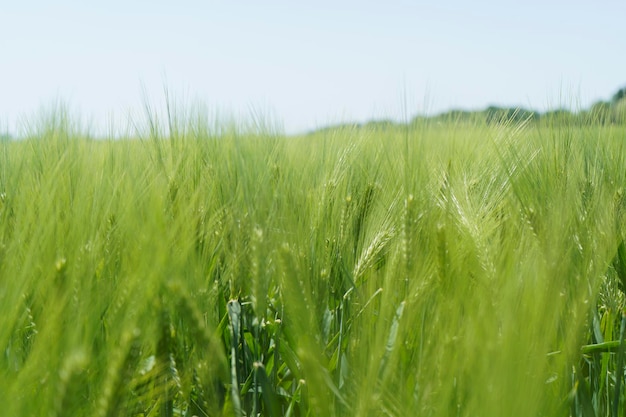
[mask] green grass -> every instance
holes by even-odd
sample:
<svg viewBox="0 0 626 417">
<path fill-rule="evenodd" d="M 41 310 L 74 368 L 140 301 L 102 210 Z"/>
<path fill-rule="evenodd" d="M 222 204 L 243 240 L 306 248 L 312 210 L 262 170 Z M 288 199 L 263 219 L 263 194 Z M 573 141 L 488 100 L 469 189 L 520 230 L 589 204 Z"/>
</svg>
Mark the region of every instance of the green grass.
<svg viewBox="0 0 626 417">
<path fill-rule="evenodd" d="M 418 124 L 406 129 L 337 129 L 303 137 L 224 130 L 218 136 L 202 122 L 182 122 L 166 139 L 154 118 L 151 133 L 140 139 L 94 140 L 72 130 L 66 117 L 46 123 L 26 140 L 0 142 L 0 398 L 4 416 L 254 416 L 507 416 L 583 416 L 626 415 L 619 342 L 626 278 L 626 176 L 625 127 L 607 125 L 503 124 L 488 126 L 482 123 Z"/>
</svg>

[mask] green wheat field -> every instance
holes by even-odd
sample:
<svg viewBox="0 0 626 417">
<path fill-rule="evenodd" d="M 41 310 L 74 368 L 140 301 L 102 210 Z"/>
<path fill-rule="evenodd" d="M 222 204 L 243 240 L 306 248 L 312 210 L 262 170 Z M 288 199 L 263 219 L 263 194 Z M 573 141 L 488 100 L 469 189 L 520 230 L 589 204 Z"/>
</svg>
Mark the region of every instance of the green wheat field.
<svg viewBox="0 0 626 417">
<path fill-rule="evenodd" d="M 218 129 L 198 118 L 168 125 L 152 118 L 145 132 L 125 139 L 94 139 L 76 129 L 66 117 L 51 118 L 22 140 L 0 140 L 0 415 L 6 416 L 498 416 L 626 416 L 624 373 L 624 288 L 626 273 L 626 125 L 594 122 L 452 120 L 444 123 L 425 120 L 407 125 L 338 127 L 296 137 L 233 126 Z"/>
</svg>

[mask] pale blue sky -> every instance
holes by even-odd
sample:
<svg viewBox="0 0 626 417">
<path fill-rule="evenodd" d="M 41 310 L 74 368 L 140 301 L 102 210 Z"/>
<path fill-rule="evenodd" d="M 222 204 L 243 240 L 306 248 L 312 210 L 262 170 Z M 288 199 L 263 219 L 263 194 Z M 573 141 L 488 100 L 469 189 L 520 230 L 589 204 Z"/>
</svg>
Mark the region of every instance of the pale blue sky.
<svg viewBox="0 0 626 417">
<path fill-rule="evenodd" d="M 182 102 L 203 101 L 211 111 L 248 117 L 251 107 L 280 121 L 288 132 L 304 131 L 330 123 L 388 117 L 402 119 L 404 94 L 407 98 L 408 114 L 432 113 L 451 108 L 481 109 L 491 104 L 544 108 L 563 104 L 586 107 L 598 99 L 608 99 L 619 88 L 626 85 L 626 4 L 625 0 L 573 1 L 528 0 L 524 1 L 340 1 L 204 1 L 196 0 L 158 1 L 23 0 L 4 3 L 0 8 L 0 130 L 17 131 L 19 123 L 60 98 L 85 120 L 101 126 L 112 115 L 120 123 L 130 112 L 138 113 L 142 105 L 142 85 L 154 103 L 163 103 L 163 85 Z"/>
</svg>

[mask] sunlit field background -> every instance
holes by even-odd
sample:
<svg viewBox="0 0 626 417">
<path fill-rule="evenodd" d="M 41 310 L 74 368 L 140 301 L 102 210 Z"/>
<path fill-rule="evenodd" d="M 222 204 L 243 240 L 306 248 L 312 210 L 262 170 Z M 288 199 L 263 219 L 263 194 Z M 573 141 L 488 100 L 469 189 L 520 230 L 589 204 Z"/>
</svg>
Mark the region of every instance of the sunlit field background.
<svg viewBox="0 0 626 417">
<path fill-rule="evenodd" d="M 457 117 L 417 120 L 411 123 L 337 127 L 291 138 L 269 129 L 214 125 L 199 117 L 171 120 L 153 117 L 130 138 L 93 138 L 73 126 L 70 116 L 57 113 L 19 140 L 0 140 L 0 403 L 5 416 L 589 416 L 626 415 L 623 378 L 624 352 L 619 344 L 626 278 L 626 126 L 591 114 L 584 118 L 482 117 Z"/>
</svg>

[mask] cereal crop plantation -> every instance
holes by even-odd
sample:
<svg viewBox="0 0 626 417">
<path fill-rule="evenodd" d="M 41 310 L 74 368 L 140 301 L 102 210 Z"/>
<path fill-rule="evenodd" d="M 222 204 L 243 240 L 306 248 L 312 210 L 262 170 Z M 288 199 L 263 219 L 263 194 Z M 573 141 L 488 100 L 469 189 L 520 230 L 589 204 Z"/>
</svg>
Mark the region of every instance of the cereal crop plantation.
<svg viewBox="0 0 626 417">
<path fill-rule="evenodd" d="M 91 138 L 64 116 L 51 118 L 24 138 L 0 141 L 0 412 L 4 416 L 434 416 L 626 416 L 624 288 L 626 284 L 626 126 L 621 123 L 527 119 L 420 121 L 399 125 L 342 126 L 298 136 L 232 126 L 219 129 L 196 118 L 168 125 L 152 118 L 149 128 L 127 138 Z"/>
</svg>

